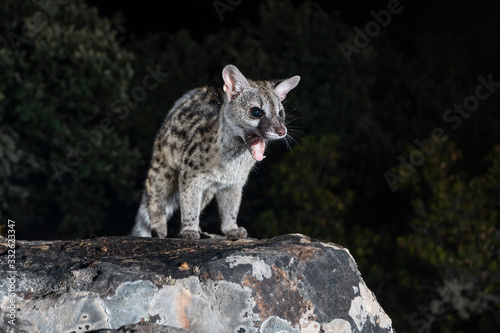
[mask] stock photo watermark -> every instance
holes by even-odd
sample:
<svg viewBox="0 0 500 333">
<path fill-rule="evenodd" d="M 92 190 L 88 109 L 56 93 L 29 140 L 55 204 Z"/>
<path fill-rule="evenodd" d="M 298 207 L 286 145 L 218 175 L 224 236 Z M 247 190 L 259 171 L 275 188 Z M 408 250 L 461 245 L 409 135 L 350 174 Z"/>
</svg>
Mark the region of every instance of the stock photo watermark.
<svg viewBox="0 0 500 333">
<path fill-rule="evenodd" d="M 86 138 L 78 142 L 77 146 L 66 146 L 66 155 L 65 163 L 56 162 L 52 162 L 52 166 L 54 171 L 52 181 L 57 180 L 60 184 L 63 180 L 63 175 L 74 171 L 82 162 L 84 157 L 89 156 L 94 151 L 94 147 L 100 147 L 105 134 L 111 134 L 115 129 L 115 123 L 123 121 L 130 115 L 130 111 L 136 108 L 140 102 L 145 100 L 149 92 L 157 88 L 159 84 L 163 82 L 168 75 L 168 72 L 162 72 L 157 64 L 155 69 L 148 66 L 146 68 L 147 73 L 142 80 L 142 85 L 137 85 L 130 90 L 130 94 L 124 94 L 121 98 L 113 100 L 110 105 L 110 110 L 118 117 L 114 121 L 111 117 L 102 118 L 96 126 L 89 131 L 84 130 L 80 133 Z"/>
<path fill-rule="evenodd" d="M 9 300 L 5 310 L 6 320 L 7 323 L 12 326 L 16 326 L 16 301 L 15 296 L 17 280 L 16 257 L 16 233 L 15 228 L 16 222 L 12 220 L 8 219 L 7 228 L 7 272 L 7 283 L 3 286 L 7 288 L 7 293 L 10 300 Z"/>
<path fill-rule="evenodd" d="M 378 12 L 374 10 L 370 11 L 370 15 L 374 18 L 365 25 L 363 30 L 356 25 L 353 29 L 355 33 L 352 43 L 343 42 L 339 44 L 339 46 L 348 64 L 350 64 L 352 60 L 352 55 L 361 53 L 362 50 L 369 46 L 373 38 L 375 38 L 379 36 L 383 28 L 386 28 L 391 22 L 393 16 L 401 13 L 404 8 L 399 0 L 389 0 L 387 4 L 387 9 L 383 9 Z"/>
<path fill-rule="evenodd" d="M 456 311 L 458 315 L 463 319 L 467 319 L 471 314 L 470 310 L 466 305 L 469 301 L 467 296 L 469 293 L 480 294 L 477 290 L 474 289 L 474 283 L 471 283 L 464 278 L 457 277 L 455 278 L 449 278 L 444 280 L 442 285 L 433 290 L 436 292 L 436 298 L 430 301 L 428 305 L 419 307 L 418 312 L 414 312 L 408 316 L 408 322 L 418 333 L 431 332 L 433 324 L 441 317 L 452 311 Z M 487 301 L 487 295 L 483 298 Z M 400 333 L 408 333 L 406 330 Z"/>
<path fill-rule="evenodd" d="M 231 12 L 244 1 L 242 0 L 214 0 L 212 4 L 221 22 L 223 22 L 225 18 L 224 19 L 224 14 L 227 12 Z"/>
<path fill-rule="evenodd" d="M 412 175 L 416 172 L 416 167 L 420 166 L 425 162 L 426 158 L 432 155 L 436 150 L 436 145 L 444 142 L 448 139 L 443 128 L 439 127 L 432 130 L 430 136 L 422 141 L 417 139 L 413 141 L 417 149 L 412 150 L 406 159 L 402 154 L 397 157 L 399 164 L 397 172 L 385 171 L 384 176 L 392 192 L 396 191 L 399 184 L 403 183 Z M 442 118 L 445 123 L 450 124 L 452 130 L 457 130 L 462 124 L 464 119 L 469 118 L 473 112 L 477 111 L 481 101 L 484 101 L 490 97 L 500 85 L 500 81 L 494 81 L 490 73 L 486 78 L 482 76 L 477 77 L 479 83 L 475 88 L 474 93 L 468 96 L 460 103 L 455 103 L 452 108 L 447 109 L 443 113 Z"/>
<path fill-rule="evenodd" d="M 59 13 L 60 8 L 70 2 L 69 0 L 48 0 L 44 1 L 32 1 L 41 9 L 34 13 L 33 16 L 24 19 L 24 23 L 21 29 L 21 36 L 11 31 L 6 35 L 13 49 L 18 56 L 21 44 L 27 44 L 33 41 L 43 30 L 47 28 L 50 18 L 52 18 Z"/>
</svg>

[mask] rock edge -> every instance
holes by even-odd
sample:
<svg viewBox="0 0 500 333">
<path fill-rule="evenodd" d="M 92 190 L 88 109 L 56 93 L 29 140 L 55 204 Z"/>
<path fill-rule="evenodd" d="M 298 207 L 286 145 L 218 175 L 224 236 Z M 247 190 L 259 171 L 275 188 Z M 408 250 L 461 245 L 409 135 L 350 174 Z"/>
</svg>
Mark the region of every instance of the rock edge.
<svg viewBox="0 0 500 333">
<path fill-rule="evenodd" d="M 354 260 L 347 249 L 331 243 L 323 243 L 299 234 L 291 234 L 263 240 L 245 239 L 205 239 L 193 241 L 174 239 L 111 237 L 65 241 L 17 241 L 15 251 L 15 273 L 9 272 L 7 239 L 0 239 L 0 329 L 9 332 L 229 332 L 241 333 L 258 332 L 341 332 L 394 332 L 391 321 L 364 282 Z M 14 307 L 16 327 L 9 320 Z M 9 297 L 10 286 L 16 289 Z"/>
</svg>

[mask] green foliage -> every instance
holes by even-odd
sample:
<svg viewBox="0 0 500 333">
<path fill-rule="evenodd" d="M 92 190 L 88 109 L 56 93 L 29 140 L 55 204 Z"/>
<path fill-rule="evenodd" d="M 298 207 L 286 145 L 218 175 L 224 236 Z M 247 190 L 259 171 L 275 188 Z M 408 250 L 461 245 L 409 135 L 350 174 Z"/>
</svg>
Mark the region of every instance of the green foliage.
<svg viewBox="0 0 500 333">
<path fill-rule="evenodd" d="M 310 136 L 305 139 L 300 146 L 285 156 L 281 163 L 274 165 L 269 172 L 273 175 L 271 182 L 267 184 L 266 197 L 273 201 L 271 208 L 261 213 L 257 220 L 268 237 L 278 234 L 298 232 L 322 239 L 333 239 L 337 242 L 345 241 L 346 217 L 353 199 L 354 192 L 346 188 L 338 174 L 338 137 L 331 135 L 326 135 L 320 137 Z"/>
<path fill-rule="evenodd" d="M 111 102 L 122 95 L 132 74 L 131 64 L 132 56 L 119 45 L 117 33 L 109 20 L 100 18 L 96 10 L 87 7 L 82 0 L 62 5 L 56 5 L 46 12 L 31 1 L 8 0 L 2 3 L 2 31 L 8 31 L 0 37 L 0 70 L 2 74 L 0 85 L 0 180 L 0 200 L 4 214 L 19 220 L 18 231 L 27 237 L 44 238 L 87 236 L 98 230 L 106 219 L 106 209 L 110 192 L 124 200 L 130 200 L 130 189 L 133 185 L 138 154 L 130 148 L 128 138 L 116 131 L 97 134 L 101 120 L 109 117 L 116 124 L 117 118 L 110 109 Z M 79 157 L 68 155 L 70 149 L 79 152 Z M 38 225 L 45 225 L 44 230 L 33 228 Z M 94 142 L 86 133 L 94 136 Z M 31 229 L 38 234 L 30 234 Z"/>
<path fill-rule="evenodd" d="M 236 65 L 250 78 L 283 78 L 298 74 L 303 78 L 286 103 L 289 132 L 300 145 L 287 152 L 281 144 L 271 145 L 246 187 L 239 218 L 254 237 L 298 232 L 347 246 L 358 263 L 365 279 L 400 330 L 420 332 L 428 325 L 440 332 L 494 331 L 499 317 L 499 211 L 500 156 L 498 124 L 499 91 L 494 92 L 456 131 L 444 126 L 443 112 L 473 93 L 479 76 L 497 71 L 496 53 L 491 51 L 499 22 L 483 18 L 485 13 L 493 18 L 497 4 L 477 4 L 474 14 L 462 5 L 470 20 L 460 23 L 466 34 L 460 38 L 444 28 L 417 36 L 405 54 L 391 45 L 384 34 L 397 34 L 406 41 L 406 32 L 387 27 L 347 63 L 338 45 L 343 41 L 352 42 L 356 31 L 341 22 L 339 14 L 329 13 L 313 1 L 269 0 L 261 3 L 258 19 L 227 27 L 198 39 L 186 31 L 156 33 L 122 44 L 123 23 L 117 19 L 103 19 L 81 0 L 44 8 L 43 3 L 26 0 L 5 0 L 0 7 L 0 73 L 0 209 L 4 217 L 16 220 L 16 233 L 30 239 L 84 237 L 94 234 L 122 234 L 130 230 L 156 133 L 170 107 L 187 89 L 206 84 L 222 85 L 221 70 L 228 62 Z M 405 190 L 391 194 L 383 175 L 415 139 L 423 140 L 439 125 L 456 144 L 443 144 L 404 182 Z M 112 106 L 128 104 L 132 88 L 142 85 L 144 76 L 155 66 L 170 74 L 140 102 L 120 111 Z M 68 151 L 89 148 L 93 151 L 77 158 Z M 103 133 L 102 121 L 110 118 L 110 132 Z M 99 132 L 103 135 L 99 145 L 91 142 Z M 476 42 L 479 35 L 485 42 L 486 48 Z M 439 8 L 432 7 L 432 15 L 439 16 Z M 438 19 L 454 20 L 447 15 Z"/>
<path fill-rule="evenodd" d="M 433 315 L 440 316 L 442 321 L 449 312 L 461 319 L 466 320 L 475 315 L 485 315 L 500 292 L 500 284 L 498 277 L 500 258 L 500 203 L 498 199 L 500 195 L 500 146 L 496 146 L 486 160 L 488 167 L 485 173 L 472 177 L 463 172 L 463 155 L 453 142 L 446 142 L 431 155 L 415 177 L 405 184 L 412 197 L 413 216 L 409 222 L 413 233 L 398 237 L 398 245 L 422 266 L 431 271 L 430 274 L 413 276 L 402 270 L 401 281 L 420 294 L 422 298 L 433 304 Z"/>
</svg>

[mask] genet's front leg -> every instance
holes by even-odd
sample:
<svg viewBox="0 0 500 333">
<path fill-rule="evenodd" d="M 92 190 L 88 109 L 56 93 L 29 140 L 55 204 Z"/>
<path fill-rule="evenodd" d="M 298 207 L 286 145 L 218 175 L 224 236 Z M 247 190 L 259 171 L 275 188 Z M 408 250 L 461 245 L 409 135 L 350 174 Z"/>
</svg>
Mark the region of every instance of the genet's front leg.
<svg viewBox="0 0 500 333">
<path fill-rule="evenodd" d="M 247 231 L 242 227 L 238 227 L 237 222 L 237 217 L 239 210 L 241 200 L 242 192 L 242 186 L 233 185 L 233 186 L 224 187 L 217 192 L 216 196 L 222 221 L 221 226 L 221 230 L 223 234 L 229 237 L 234 237 L 241 238 L 247 236 Z"/>
</svg>

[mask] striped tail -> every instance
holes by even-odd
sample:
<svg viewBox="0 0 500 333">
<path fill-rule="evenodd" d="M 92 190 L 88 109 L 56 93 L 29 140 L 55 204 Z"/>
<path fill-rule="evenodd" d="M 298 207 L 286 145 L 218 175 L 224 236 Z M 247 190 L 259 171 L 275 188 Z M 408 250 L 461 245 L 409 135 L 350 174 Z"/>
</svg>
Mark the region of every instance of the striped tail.
<svg viewBox="0 0 500 333">
<path fill-rule="evenodd" d="M 151 237 L 152 235 L 151 229 L 151 225 L 150 221 L 147 206 L 148 208 L 148 195 L 144 190 L 141 200 L 140 206 L 137 213 L 135 220 L 135 224 L 130 235 L 130 236 L 145 237 Z"/>
</svg>

